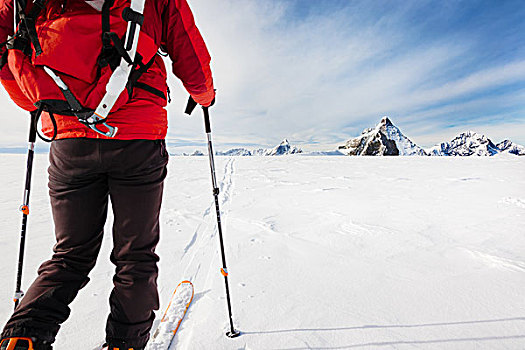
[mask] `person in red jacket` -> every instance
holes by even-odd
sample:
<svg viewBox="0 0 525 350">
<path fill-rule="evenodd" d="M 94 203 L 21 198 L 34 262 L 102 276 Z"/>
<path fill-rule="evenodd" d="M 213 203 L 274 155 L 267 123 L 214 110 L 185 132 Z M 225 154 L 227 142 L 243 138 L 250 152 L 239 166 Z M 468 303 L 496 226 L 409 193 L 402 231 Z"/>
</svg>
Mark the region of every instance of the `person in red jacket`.
<svg viewBox="0 0 525 350">
<path fill-rule="evenodd" d="M 108 116 L 107 123 L 119 129 L 113 139 L 100 134 L 80 122 L 75 113 L 61 113 L 66 102 L 56 84 L 44 70 L 44 65 L 58 75 L 85 109 L 94 110 L 104 95 L 107 82 L 122 56 L 115 60 L 117 41 L 108 41 L 107 29 L 123 38 L 128 24 L 122 21 L 130 0 L 46 0 L 43 9 L 31 12 L 31 1 L 25 11 L 33 15 L 38 40 L 23 48 L 13 42 L 13 8 L 18 0 L 0 0 L 0 42 L 12 41 L 4 57 L 5 64 L 0 73 L 0 80 L 15 103 L 33 113 L 37 107 L 44 105 L 43 111 L 54 112 L 56 128 L 52 125 L 49 113 L 43 113 L 43 132 L 50 137 L 56 130 L 56 139 L 50 147 L 49 189 L 56 239 L 52 258 L 41 265 L 37 277 L 6 324 L 1 335 L 0 349 L 11 349 L 15 341 L 23 349 L 50 350 L 60 326 L 70 315 L 69 305 L 87 283 L 101 246 L 109 199 L 114 213 L 112 262 L 116 267 L 110 299 L 110 313 L 107 320 L 106 341 L 109 349 L 144 349 L 159 305 L 156 281 L 158 272 L 155 249 L 159 239 L 159 216 L 168 157 L 164 139 L 167 131 L 167 86 L 164 62 L 158 51 L 165 51 L 171 60 L 173 73 L 178 77 L 194 100 L 205 107 L 212 106 L 215 96 L 210 65 L 210 56 L 186 0 L 146 0 L 138 47 L 141 63 L 134 66 L 135 72 L 141 70 L 127 86 Z M 83 349 L 84 343 L 76 348 Z"/>
</svg>

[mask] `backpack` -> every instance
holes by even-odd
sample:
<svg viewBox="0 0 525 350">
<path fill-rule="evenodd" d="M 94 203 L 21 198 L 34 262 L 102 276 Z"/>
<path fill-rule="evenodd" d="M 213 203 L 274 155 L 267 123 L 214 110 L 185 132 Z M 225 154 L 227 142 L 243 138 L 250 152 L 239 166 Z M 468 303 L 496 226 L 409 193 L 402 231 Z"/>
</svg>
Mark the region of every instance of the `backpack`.
<svg viewBox="0 0 525 350">
<path fill-rule="evenodd" d="M 3 60 L 13 75 L 18 87 L 31 103 L 41 111 L 47 111 L 52 118 L 53 114 L 76 116 L 80 122 L 103 135 L 113 137 L 118 130 L 106 123 L 106 116 L 124 106 L 131 97 L 134 88 L 140 88 L 165 99 L 164 92 L 137 81 L 152 66 L 159 48 L 154 40 L 140 31 L 144 18 L 142 13 L 145 0 L 37 0 L 31 4 L 26 4 L 24 0 L 14 0 L 18 9 L 17 28 L 14 36 L 9 40 Z"/>
</svg>

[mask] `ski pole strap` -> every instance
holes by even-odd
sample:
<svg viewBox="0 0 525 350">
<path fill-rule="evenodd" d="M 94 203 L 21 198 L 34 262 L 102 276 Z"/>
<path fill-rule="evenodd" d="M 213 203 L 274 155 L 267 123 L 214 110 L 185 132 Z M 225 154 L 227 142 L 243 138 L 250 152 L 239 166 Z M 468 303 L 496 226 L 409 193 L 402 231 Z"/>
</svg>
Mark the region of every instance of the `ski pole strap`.
<svg viewBox="0 0 525 350">
<path fill-rule="evenodd" d="M 57 124 L 56 119 L 53 113 L 48 110 L 46 110 L 46 111 L 53 126 L 53 134 L 51 138 L 48 138 L 41 134 L 37 127 L 36 133 L 39 138 L 43 141 L 47 143 L 49 143 L 55 140 L 57 136 L 58 132 L 58 128 Z M 40 115 L 38 118 L 40 119 Z"/>
<path fill-rule="evenodd" d="M 58 132 L 58 128 L 56 120 L 53 113 L 49 109 L 47 104 L 43 101 L 39 101 L 34 105 L 38 107 L 38 109 L 34 111 L 30 112 L 30 117 L 31 115 L 32 120 L 30 128 L 31 128 L 30 137 L 29 141 L 33 146 L 36 141 L 36 135 L 43 141 L 48 143 L 53 141 L 56 139 Z M 39 133 L 38 123 L 44 111 L 46 111 L 52 124 L 53 128 L 53 134 L 51 138 L 46 138 L 40 131 Z"/>
<path fill-rule="evenodd" d="M 228 273 L 227 269 L 223 268 L 221 268 L 221 274 L 225 277 L 229 276 L 228 275 Z"/>
</svg>

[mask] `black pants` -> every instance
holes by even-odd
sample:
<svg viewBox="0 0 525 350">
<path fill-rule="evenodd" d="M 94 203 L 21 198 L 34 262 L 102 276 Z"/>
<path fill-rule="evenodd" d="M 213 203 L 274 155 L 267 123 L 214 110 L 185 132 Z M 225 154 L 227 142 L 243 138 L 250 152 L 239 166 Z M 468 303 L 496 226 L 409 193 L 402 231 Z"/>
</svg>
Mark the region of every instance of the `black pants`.
<svg viewBox="0 0 525 350">
<path fill-rule="evenodd" d="M 159 259 L 154 250 L 159 240 L 159 214 L 168 157 L 164 141 L 134 140 L 130 141 L 85 139 L 66 139 L 53 142 L 50 152 L 49 183 L 50 196 L 57 241 L 52 259 L 42 264 L 38 271 L 38 275 L 5 327 L 2 336 L 32 336 L 46 341 L 53 342 L 61 324 L 67 319 L 70 313 L 69 305 L 89 280 L 88 275 L 94 266 L 101 246 L 108 207 L 110 197 L 114 214 L 112 263 L 116 265 L 116 273 L 113 279 L 114 287 L 110 297 L 110 314 L 107 321 L 106 332 L 106 341 L 124 341 L 131 346 L 140 347 L 146 344 L 154 317 L 153 310 L 157 310 L 159 305 L 156 280 L 158 273 L 157 263 Z"/>
</svg>

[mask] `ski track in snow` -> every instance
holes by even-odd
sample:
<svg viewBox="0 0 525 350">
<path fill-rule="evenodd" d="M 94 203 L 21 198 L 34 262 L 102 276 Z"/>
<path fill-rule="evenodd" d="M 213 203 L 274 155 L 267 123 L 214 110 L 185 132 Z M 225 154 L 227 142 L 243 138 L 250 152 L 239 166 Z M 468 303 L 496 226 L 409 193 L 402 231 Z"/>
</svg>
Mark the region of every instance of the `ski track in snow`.
<svg viewBox="0 0 525 350">
<path fill-rule="evenodd" d="M 215 202 L 213 199 L 210 204 L 202 214 L 202 219 L 209 219 L 199 224 L 194 233 L 191 240 L 185 248 L 184 253 L 181 258 L 181 266 L 187 265 L 183 275 L 188 277 L 188 279 L 198 286 L 197 290 L 210 290 L 209 279 L 213 271 L 219 272 L 221 262 L 217 259 L 218 253 L 218 247 L 216 215 Z M 223 222 L 225 213 L 224 208 L 225 204 L 229 201 L 232 194 L 234 168 L 235 158 L 230 158 L 224 167 L 224 174 L 221 180 L 217 180 L 220 189 L 219 200 L 219 205 L 221 212 L 221 218 Z M 195 301 L 188 313 L 189 314 L 198 312 L 199 305 Z M 179 341 L 177 333 L 169 349 L 176 349 Z M 185 258 L 188 253 L 192 253 L 189 261 L 185 263 Z M 191 339 L 193 332 L 191 331 L 186 336 L 187 339 Z M 181 348 L 185 348 L 185 344 L 180 344 Z M 204 266 L 206 262 L 210 262 L 208 266 Z M 185 328 L 182 324 L 181 330 Z M 211 234 L 207 233 L 211 230 Z M 212 220 L 211 224 L 209 220 Z"/>
<path fill-rule="evenodd" d="M 477 258 L 481 261 L 488 266 L 496 268 L 505 269 L 518 272 L 525 272 L 525 261 L 516 260 L 512 259 L 505 258 L 495 255 L 484 253 L 478 251 L 468 250 L 473 256 Z"/>
<path fill-rule="evenodd" d="M 203 245 L 207 244 L 210 240 L 214 238 L 216 234 L 216 228 L 214 228 L 212 234 L 205 235 L 204 232 L 209 229 L 209 215 L 213 221 L 215 220 L 215 203 L 212 199 L 210 204 L 201 215 L 201 221 L 194 231 L 190 241 L 187 244 L 184 249 L 184 253 L 181 258 L 181 263 L 184 259 L 189 251 L 193 250 L 193 253 L 187 265 L 187 269 L 185 270 L 184 275 L 188 275 L 188 270 L 191 268 L 196 256 L 202 249 Z M 219 187 L 221 190 L 219 203 L 221 211 L 223 210 L 222 206 L 226 203 L 229 198 L 232 185 L 231 177 L 233 173 L 233 166 L 234 160 L 233 158 L 225 165 L 225 173 L 223 179 L 220 181 L 218 180 Z M 212 212 L 214 215 L 210 215 Z M 192 276 L 195 277 L 196 274 Z M 222 211 L 221 216 L 222 218 Z"/>
</svg>

